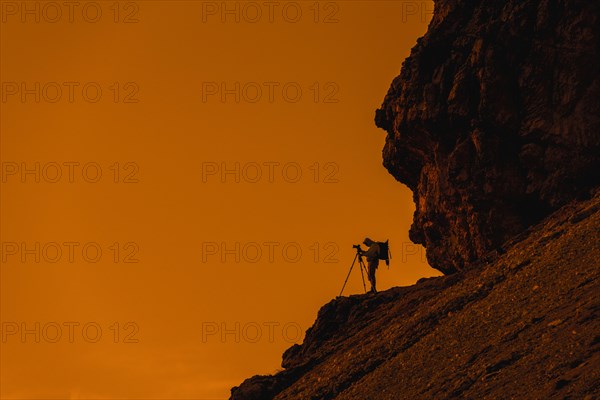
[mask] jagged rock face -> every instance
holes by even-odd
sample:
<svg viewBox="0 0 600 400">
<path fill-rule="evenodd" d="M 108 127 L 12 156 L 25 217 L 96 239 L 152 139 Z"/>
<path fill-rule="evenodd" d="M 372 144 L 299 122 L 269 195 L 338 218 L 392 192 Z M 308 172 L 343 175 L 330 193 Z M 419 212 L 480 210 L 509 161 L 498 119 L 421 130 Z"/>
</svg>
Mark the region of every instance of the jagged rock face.
<svg viewBox="0 0 600 400">
<path fill-rule="evenodd" d="M 437 0 L 433 19 L 426 35 L 420 39 L 402 68 L 401 75 L 394 80 L 382 106 L 376 115 L 376 124 L 389 132 L 383 154 L 385 166 L 395 178 L 413 189 L 416 209 L 410 235 L 412 241 L 425 245 L 430 265 L 447 274 L 460 270 L 567 202 L 585 194 L 600 183 L 600 117 L 598 101 L 600 97 L 599 2 L 586 0 L 521 0 L 517 1 Z"/>
</svg>

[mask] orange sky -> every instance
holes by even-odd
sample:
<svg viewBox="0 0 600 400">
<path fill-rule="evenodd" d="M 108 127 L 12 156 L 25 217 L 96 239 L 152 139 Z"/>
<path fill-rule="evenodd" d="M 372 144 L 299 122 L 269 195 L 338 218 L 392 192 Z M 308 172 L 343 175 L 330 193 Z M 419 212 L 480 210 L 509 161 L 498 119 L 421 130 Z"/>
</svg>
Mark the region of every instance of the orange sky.
<svg viewBox="0 0 600 400">
<path fill-rule="evenodd" d="M 1 271 L 0 395 L 4 398 L 84 398 L 225 399 L 230 387 L 255 374 L 273 373 L 279 368 L 282 351 L 301 339 L 320 307 L 338 294 L 354 255 L 352 247 L 366 236 L 392 242 L 393 267 L 378 269 L 379 289 L 411 284 L 421 277 L 439 275 L 425 263 L 423 250 L 409 243 L 408 234 L 414 208 L 410 191 L 395 181 L 380 164 L 385 133 L 374 126 L 373 115 L 417 38 L 427 30 L 432 2 L 370 1 L 328 2 L 227 2 L 231 14 L 222 15 L 221 2 L 184 1 L 82 2 L 71 10 L 60 2 L 18 2 L 2 1 L 1 46 Z M 350 279 L 346 293 L 361 293 L 362 285 L 357 271 Z"/>
</svg>

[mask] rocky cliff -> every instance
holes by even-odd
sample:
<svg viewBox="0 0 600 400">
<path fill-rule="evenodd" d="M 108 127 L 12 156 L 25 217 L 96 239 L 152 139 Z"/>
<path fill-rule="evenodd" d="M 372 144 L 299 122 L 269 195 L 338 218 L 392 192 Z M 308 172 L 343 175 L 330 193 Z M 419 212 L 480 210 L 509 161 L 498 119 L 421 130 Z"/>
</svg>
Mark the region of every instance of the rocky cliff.
<svg viewBox="0 0 600 400">
<path fill-rule="evenodd" d="M 426 35 L 417 43 L 376 114 L 376 124 L 387 131 L 383 163 L 393 176 L 413 190 L 416 207 L 410 238 L 426 247 L 429 263 L 447 276 L 421 280 L 415 286 L 395 288 L 378 294 L 337 298 L 322 308 L 302 344 L 291 347 L 283 354 L 283 371 L 273 376 L 254 376 L 232 390 L 231 400 L 302 399 L 573 399 L 594 400 L 600 393 L 600 295 L 600 116 L 598 102 L 600 91 L 600 3 L 587 0 L 511 0 L 494 2 L 479 0 L 437 0 L 433 19 Z"/>
<path fill-rule="evenodd" d="M 569 201 L 583 195 L 600 183 L 600 37 L 600 2 L 585 0 L 522 0 L 516 1 L 438 0 L 428 32 L 421 38 L 404 64 L 400 76 L 395 79 L 376 118 L 377 125 L 388 132 L 384 153 L 384 164 L 394 177 L 412 189 L 417 207 L 410 235 L 412 241 L 425 245 L 430 265 L 447 274 L 461 269 Z"/>
</svg>

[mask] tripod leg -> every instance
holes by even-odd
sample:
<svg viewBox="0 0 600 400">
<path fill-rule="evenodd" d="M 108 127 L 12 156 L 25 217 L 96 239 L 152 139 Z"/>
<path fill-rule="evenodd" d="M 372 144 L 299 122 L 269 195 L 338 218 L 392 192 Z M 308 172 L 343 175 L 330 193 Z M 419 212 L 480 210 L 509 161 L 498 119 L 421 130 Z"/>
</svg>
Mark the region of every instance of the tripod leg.
<svg viewBox="0 0 600 400">
<path fill-rule="evenodd" d="M 345 287 L 350 276 L 352 270 L 357 258 L 358 258 L 358 255 L 356 255 L 352 263 L 349 271 L 347 276 L 345 280 L 339 296 L 342 296 L 343 291 Z M 363 278 L 363 286 L 364 284 L 364 276 Z M 362 274 L 362 269 L 361 272 Z"/>
</svg>

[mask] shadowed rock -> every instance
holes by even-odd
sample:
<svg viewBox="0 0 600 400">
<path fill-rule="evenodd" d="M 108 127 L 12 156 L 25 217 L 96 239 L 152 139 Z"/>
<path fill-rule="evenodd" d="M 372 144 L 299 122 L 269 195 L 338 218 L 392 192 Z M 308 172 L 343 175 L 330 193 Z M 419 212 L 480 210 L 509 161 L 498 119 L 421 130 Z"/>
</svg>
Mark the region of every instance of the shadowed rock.
<svg viewBox="0 0 600 400">
<path fill-rule="evenodd" d="M 385 166 L 395 178 L 413 189 L 416 209 L 410 235 L 412 241 L 425 245 L 429 263 L 444 273 L 456 272 L 572 199 L 587 195 L 590 189 L 600 184 L 600 54 L 599 3 L 585 0 L 507 1 L 437 0 L 434 16 L 427 33 L 417 44 L 403 66 L 400 76 L 395 79 L 376 118 L 377 125 L 389 132 L 383 154 Z"/>
</svg>

